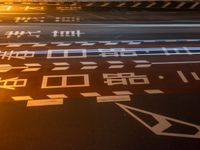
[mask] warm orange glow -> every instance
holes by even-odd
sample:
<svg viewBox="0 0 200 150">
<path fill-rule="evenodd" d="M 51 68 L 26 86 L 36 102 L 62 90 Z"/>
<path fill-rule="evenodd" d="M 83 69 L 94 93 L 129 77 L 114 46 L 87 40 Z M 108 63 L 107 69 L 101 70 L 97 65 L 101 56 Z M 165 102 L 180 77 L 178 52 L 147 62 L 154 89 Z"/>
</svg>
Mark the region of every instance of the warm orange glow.
<svg viewBox="0 0 200 150">
<path fill-rule="evenodd" d="M 31 12 L 35 12 L 39 13 L 37 12 L 42 12 L 46 10 L 46 6 L 42 6 L 26 5 L 1 5 L 0 8 L 0 13 L 15 13 L 24 12 L 28 12 L 33 13 Z"/>
</svg>

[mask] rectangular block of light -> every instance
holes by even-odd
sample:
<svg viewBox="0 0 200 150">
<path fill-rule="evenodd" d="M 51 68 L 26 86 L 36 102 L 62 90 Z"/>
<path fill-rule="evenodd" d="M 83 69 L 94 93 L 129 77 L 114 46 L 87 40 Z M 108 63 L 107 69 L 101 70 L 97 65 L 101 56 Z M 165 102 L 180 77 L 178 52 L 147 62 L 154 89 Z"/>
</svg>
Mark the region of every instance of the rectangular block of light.
<svg viewBox="0 0 200 150">
<path fill-rule="evenodd" d="M 96 97 L 100 96 L 100 94 L 96 92 L 90 92 L 86 93 L 81 93 L 82 96 L 87 97 Z"/>
<path fill-rule="evenodd" d="M 13 96 L 12 99 L 16 101 L 30 100 L 32 100 L 32 97 L 28 96 Z"/>
<path fill-rule="evenodd" d="M 119 95 L 132 95 L 133 93 L 129 91 L 113 91 L 114 94 Z"/>
<path fill-rule="evenodd" d="M 144 90 L 146 93 L 151 94 L 161 94 L 165 92 L 162 91 L 157 89 L 154 89 L 150 90 Z"/>
<path fill-rule="evenodd" d="M 48 94 L 50 95 L 46 95 L 51 99 L 61 99 L 66 98 L 68 97 L 64 94 Z"/>
<path fill-rule="evenodd" d="M 84 43 L 80 45 L 84 46 L 88 46 L 95 45 L 95 43 Z"/>
<path fill-rule="evenodd" d="M 123 62 L 121 61 L 106 61 L 110 64 L 123 64 Z"/>
<path fill-rule="evenodd" d="M 53 64 L 57 66 L 65 66 L 70 64 L 66 62 L 65 62 L 54 62 Z"/>
<path fill-rule="evenodd" d="M 123 68 L 125 66 L 123 65 L 113 65 L 109 66 L 109 68 L 110 69 Z"/>
<path fill-rule="evenodd" d="M 21 42 L 20 44 L 15 43 L 17 44 L 13 43 L 15 44 L 9 44 L 5 47 L 18 47 L 22 46 Z"/>
<path fill-rule="evenodd" d="M 86 70 L 89 69 L 87 70 L 91 69 L 95 69 L 99 66 L 84 66 L 80 69 L 82 70 Z"/>
<path fill-rule="evenodd" d="M 63 103 L 63 99 L 43 99 L 39 100 L 31 100 L 27 102 L 27 107 L 39 106 L 43 106 L 56 105 L 62 105 Z"/>
<path fill-rule="evenodd" d="M 47 44 L 36 44 L 32 45 L 32 47 L 40 47 L 47 46 Z"/>
<path fill-rule="evenodd" d="M 97 97 L 97 101 L 98 103 L 105 102 L 116 102 L 127 101 L 131 101 L 131 99 L 129 95 L 123 95 L 121 96 L 105 96 Z"/>
<path fill-rule="evenodd" d="M 83 65 L 96 65 L 98 63 L 94 62 L 79 62 Z"/>
</svg>

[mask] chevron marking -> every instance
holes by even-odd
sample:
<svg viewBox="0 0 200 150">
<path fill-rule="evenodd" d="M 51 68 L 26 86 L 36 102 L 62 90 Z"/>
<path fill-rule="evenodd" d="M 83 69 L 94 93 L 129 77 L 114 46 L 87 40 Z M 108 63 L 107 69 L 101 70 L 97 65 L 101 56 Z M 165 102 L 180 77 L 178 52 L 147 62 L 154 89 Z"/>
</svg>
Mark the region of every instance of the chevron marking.
<svg viewBox="0 0 200 150">
<path fill-rule="evenodd" d="M 118 106 L 132 117 L 134 118 L 141 123 L 147 128 L 155 134 L 157 135 L 168 136 L 176 137 L 193 138 L 199 138 L 200 140 L 200 126 L 198 125 L 197 125 L 183 121 L 169 117 L 157 114 L 133 107 L 122 104 L 116 103 Z M 168 131 L 166 130 L 173 126 L 174 125 L 169 122 L 174 122 L 179 124 L 182 125 L 186 126 L 191 127 L 197 130 L 196 133 L 192 134 L 180 133 L 176 133 Z M 149 116 L 149 115 L 153 117 L 158 123 L 156 125 L 152 126 L 151 126 L 146 122 L 141 119 L 143 118 L 138 117 L 134 112 L 134 111 L 137 112 L 142 113 L 145 115 Z"/>
</svg>

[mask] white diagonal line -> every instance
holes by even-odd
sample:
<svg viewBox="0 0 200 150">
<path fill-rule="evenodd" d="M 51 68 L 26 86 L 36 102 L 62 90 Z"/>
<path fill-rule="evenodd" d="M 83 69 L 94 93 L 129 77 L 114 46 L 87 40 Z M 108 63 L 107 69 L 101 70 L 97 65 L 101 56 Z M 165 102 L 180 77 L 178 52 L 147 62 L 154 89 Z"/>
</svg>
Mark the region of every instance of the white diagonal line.
<svg viewBox="0 0 200 150">
<path fill-rule="evenodd" d="M 161 7 L 164 8 L 168 7 L 171 3 L 172 2 L 168 2 Z"/>
<path fill-rule="evenodd" d="M 178 9 L 182 7 L 187 3 L 185 2 L 181 2 L 180 4 L 176 6 L 176 9 Z"/>
<path fill-rule="evenodd" d="M 142 4 L 139 2 L 135 4 L 130 7 L 137 7 Z"/>
<path fill-rule="evenodd" d="M 199 5 L 199 2 L 195 2 L 190 8 L 191 9 L 193 9 Z"/>
<path fill-rule="evenodd" d="M 195 80 L 200 80 L 200 77 L 195 73 L 197 72 L 191 72 L 191 73 Z"/>
<path fill-rule="evenodd" d="M 184 83 L 188 83 L 189 82 L 186 77 L 183 73 L 182 71 L 177 71 L 177 73 L 180 77 L 181 79 Z"/>
<path fill-rule="evenodd" d="M 105 7 L 109 5 L 111 3 L 105 3 L 101 5 L 101 7 Z"/>
<path fill-rule="evenodd" d="M 117 5 L 117 7 L 121 7 L 125 5 L 127 3 L 121 3 Z"/>
<path fill-rule="evenodd" d="M 150 4 L 146 6 L 146 8 L 150 8 L 154 6 L 155 4 L 156 6 L 156 2 L 154 2 L 150 3 Z"/>
</svg>

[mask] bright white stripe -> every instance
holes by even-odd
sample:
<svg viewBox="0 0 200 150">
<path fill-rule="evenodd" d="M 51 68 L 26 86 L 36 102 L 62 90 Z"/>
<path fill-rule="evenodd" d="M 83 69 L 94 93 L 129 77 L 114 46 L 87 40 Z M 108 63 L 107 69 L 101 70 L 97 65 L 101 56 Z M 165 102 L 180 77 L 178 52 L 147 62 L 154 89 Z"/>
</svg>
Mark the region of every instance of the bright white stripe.
<svg viewBox="0 0 200 150">
<path fill-rule="evenodd" d="M 133 95 L 133 93 L 129 91 L 113 91 L 114 94 L 119 95 Z"/>
<path fill-rule="evenodd" d="M 2 68 L 5 69 L 11 68 L 13 67 L 9 64 L 0 64 L 1 70 Z"/>
<path fill-rule="evenodd" d="M 161 7 L 164 8 L 168 7 L 171 3 L 172 2 L 168 2 Z"/>
<path fill-rule="evenodd" d="M 177 71 L 177 72 L 181 79 L 184 83 L 188 83 L 189 82 L 185 76 L 182 71 Z"/>
<path fill-rule="evenodd" d="M 99 66 L 84 66 L 80 69 L 83 70 L 91 69 L 95 69 Z"/>
<path fill-rule="evenodd" d="M 53 64 L 57 66 L 63 66 L 70 65 L 66 62 L 54 62 Z"/>
<path fill-rule="evenodd" d="M 9 44 L 5 47 L 18 47 L 22 46 L 22 44 L 14 43 L 13 44 Z"/>
<path fill-rule="evenodd" d="M 40 70 L 40 68 L 29 68 L 22 70 L 22 72 L 32 72 Z"/>
<path fill-rule="evenodd" d="M 195 80 L 200 80 L 200 78 L 195 72 L 191 72 L 191 73 Z"/>
<path fill-rule="evenodd" d="M 123 64 L 123 62 L 121 61 L 106 61 L 110 64 Z"/>
<path fill-rule="evenodd" d="M 168 48 L 163 47 L 162 49 L 167 56 L 171 55 L 170 54 L 167 49 Z"/>
<path fill-rule="evenodd" d="M 96 44 L 94 43 L 84 43 L 80 45 L 84 46 L 91 46 Z"/>
<path fill-rule="evenodd" d="M 139 63 L 149 63 L 149 61 L 145 60 L 135 60 L 132 62 Z"/>
<path fill-rule="evenodd" d="M 79 62 L 83 65 L 96 65 L 98 63 L 94 62 Z"/>
<path fill-rule="evenodd" d="M 131 99 L 129 95 L 123 95 L 119 96 L 105 96 L 97 97 L 97 103 L 108 102 L 114 102 L 127 101 L 131 101 Z"/>
<path fill-rule="evenodd" d="M 139 2 L 135 4 L 130 7 L 137 7 L 142 4 Z"/>
<path fill-rule="evenodd" d="M 156 2 L 154 2 L 150 3 L 147 7 L 146 5 L 146 8 L 151 8 L 152 6 L 156 5 Z"/>
<path fill-rule="evenodd" d="M 63 99 L 68 97 L 64 94 L 50 94 L 46 96 L 49 97 L 51 99 Z"/>
<path fill-rule="evenodd" d="M 93 4 L 94 3 L 90 3 L 86 5 L 84 6 L 92 6 Z"/>
<path fill-rule="evenodd" d="M 141 44 L 141 42 L 129 42 L 128 45 L 137 45 Z"/>
<path fill-rule="evenodd" d="M 103 43 L 103 44 L 107 43 L 111 43 L 111 41 L 99 41 L 99 43 Z"/>
<path fill-rule="evenodd" d="M 36 44 L 32 45 L 32 47 L 40 47 L 47 46 L 47 44 Z"/>
<path fill-rule="evenodd" d="M 105 3 L 100 6 L 105 7 L 109 5 L 111 3 Z"/>
<path fill-rule="evenodd" d="M 32 100 L 32 97 L 28 96 L 13 96 L 12 99 L 16 101 L 21 101 L 28 100 Z"/>
<path fill-rule="evenodd" d="M 63 103 L 63 99 L 43 99 L 39 100 L 31 100 L 27 102 L 27 107 L 39 106 L 43 106 L 56 105 L 62 105 Z"/>
<path fill-rule="evenodd" d="M 183 41 L 190 42 L 198 42 L 200 40 L 198 39 L 187 39 Z"/>
<path fill-rule="evenodd" d="M 73 44 L 70 43 L 59 43 L 61 44 L 57 44 L 57 46 L 69 46 Z"/>
<path fill-rule="evenodd" d="M 69 67 L 55 67 L 51 70 L 54 71 L 58 71 L 65 70 L 69 69 Z"/>
<path fill-rule="evenodd" d="M 117 5 L 117 7 L 121 7 L 125 5 L 127 3 L 119 3 L 121 4 Z"/>
<path fill-rule="evenodd" d="M 195 7 L 199 5 L 199 2 L 197 2 L 193 4 L 190 8 L 190 9 L 194 9 Z"/>
<path fill-rule="evenodd" d="M 180 62 L 176 61 L 178 62 L 152 62 L 153 65 L 158 65 L 171 64 L 193 64 L 200 63 L 200 61 L 178 61 Z"/>
<path fill-rule="evenodd" d="M 196 42 L 200 41 L 200 39 L 182 39 L 170 40 L 163 39 L 159 40 L 144 40 L 130 41 L 131 40 L 123 41 L 119 41 L 117 42 L 128 43 L 131 45 L 132 44 L 141 44 L 143 42 L 162 42 L 160 41 L 165 42 L 176 42 L 180 41 L 189 42 Z M 39 43 L 0 43 L 0 45 L 4 45 L 15 44 L 28 45 L 41 44 Z M 54 42 L 50 42 L 50 44 L 66 44 L 66 46 L 72 45 L 72 43 L 55 42 Z M 106 43 L 109 41 L 98 41 L 98 43 Z M 74 42 L 76 43 L 80 43 L 82 44 L 87 42 Z M 110 40 L 109 42 L 111 42 Z"/>
<path fill-rule="evenodd" d="M 106 45 L 117 45 L 119 43 L 115 43 L 110 42 L 106 43 L 104 44 Z"/>
<path fill-rule="evenodd" d="M 170 40 L 165 40 L 165 42 L 177 42 L 177 40 L 173 40 L 169 39 Z"/>
<path fill-rule="evenodd" d="M 110 69 L 123 68 L 125 66 L 123 65 L 113 65 L 109 66 L 109 68 Z"/>
<path fill-rule="evenodd" d="M 180 4 L 176 6 L 176 9 L 178 9 L 185 5 L 186 3 L 185 2 L 181 2 Z"/>
<path fill-rule="evenodd" d="M 192 55 L 192 54 L 187 47 L 183 47 L 186 52 L 190 55 Z"/>
<path fill-rule="evenodd" d="M 139 64 L 134 67 L 136 68 L 146 68 L 151 67 L 151 64 Z"/>
<path fill-rule="evenodd" d="M 102 96 L 98 93 L 96 92 L 89 92 L 85 93 L 80 93 L 82 96 L 87 97 L 97 97 Z"/>
<path fill-rule="evenodd" d="M 144 90 L 146 93 L 151 94 L 160 94 L 164 93 L 164 92 L 158 89 L 152 89 L 148 90 Z"/>
</svg>

